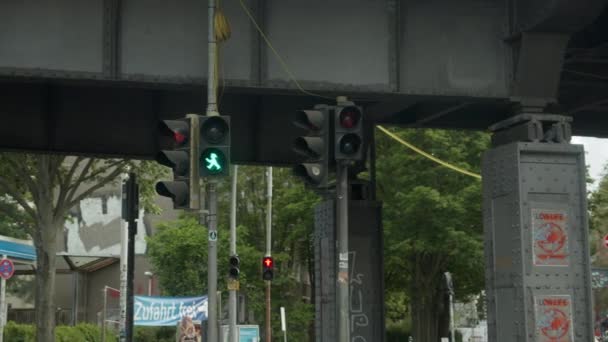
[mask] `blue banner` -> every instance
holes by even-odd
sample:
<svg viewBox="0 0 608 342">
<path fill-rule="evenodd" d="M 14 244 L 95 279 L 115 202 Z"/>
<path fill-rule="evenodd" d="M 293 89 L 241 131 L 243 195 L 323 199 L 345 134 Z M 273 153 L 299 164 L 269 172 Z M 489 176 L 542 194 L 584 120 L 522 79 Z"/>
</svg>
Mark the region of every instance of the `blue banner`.
<svg viewBox="0 0 608 342">
<path fill-rule="evenodd" d="M 202 321 L 207 320 L 207 309 L 208 307 L 207 296 L 197 297 L 160 297 L 134 296 L 134 325 L 145 326 L 176 326 L 185 315 L 196 321 Z"/>
</svg>

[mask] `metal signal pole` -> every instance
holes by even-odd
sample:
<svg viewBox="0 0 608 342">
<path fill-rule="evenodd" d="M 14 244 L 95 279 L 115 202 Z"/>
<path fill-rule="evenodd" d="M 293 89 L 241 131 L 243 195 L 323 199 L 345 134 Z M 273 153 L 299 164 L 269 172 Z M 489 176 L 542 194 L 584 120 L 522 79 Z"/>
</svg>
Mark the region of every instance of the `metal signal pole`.
<svg viewBox="0 0 608 342">
<path fill-rule="evenodd" d="M 237 255 L 236 241 L 237 237 L 236 226 L 236 216 L 237 182 L 237 178 L 238 166 L 235 165 L 233 168 L 231 196 L 230 219 L 230 256 Z M 229 342 L 238 342 L 237 323 L 237 293 L 236 289 L 230 289 L 229 294 Z"/>
<path fill-rule="evenodd" d="M 338 310 L 338 342 L 350 342 L 350 321 L 349 270 L 348 237 L 348 166 L 344 163 L 338 163 L 337 170 L 337 186 L 336 190 L 337 200 L 337 210 L 336 214 L 337 220 L 337 237 L 338 265 L 337 288 L 338 299 L 337 304 Z"/>
<path fill-rule="evenodd" d="M 268 167 L 267 172 L 267 197 L 266 228 L 266 256 L 271 256 L 271 244 L 272 240 L 271 238 L 272 230 L 272 192 L 273 188 L 272 167 Z M 272 333 L 271 326 L 271 281 L 266 281 L 266 287 L 265 296 L 266 301 L 265 338 L 266 342 L 271 342 Z"/>
</svg>

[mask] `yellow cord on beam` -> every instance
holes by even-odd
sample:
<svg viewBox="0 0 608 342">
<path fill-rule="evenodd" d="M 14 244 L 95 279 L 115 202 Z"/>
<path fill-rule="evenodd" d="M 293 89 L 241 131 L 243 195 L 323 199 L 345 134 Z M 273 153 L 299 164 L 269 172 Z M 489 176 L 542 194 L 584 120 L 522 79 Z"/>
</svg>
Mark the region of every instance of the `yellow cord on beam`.
<svg viewBox="0 0 608 342">
<path fill-rule="evenodd" d="M 273 53 L 279 62 L 284 71 L 300 91 L 304 94 L 327 99 L 334 99 L 322 95 L 313 93 L 304 89 L 300 84 L 293 73 L 291 71 L 286 62 L 274 47 L 267 36 L 260 27 L 254 17 L 248 9 L 243 0 L 239 0 L 241 7 L 263 39 L 268 47 Z M 437 158 L 416 147 L 400 138 L 384 128 L 384 127 L 378 125 L 377 127 L 386 134 L 400 143 L 423 156 L 441 165 L 463 174 L 473 177 L 477 179 L 481 179 L 481 176 L 448 163 Z"/>
<path fill-rule="evenodd" d="M 478 179 L 482 179 L 480 175 L 461 168 L 446 162 L 440 159 L 435 157 L 428 153 L 407 142 L 388 130 L 382 126 L 378 124 L 377 128 L 390 137 L 408 148 L 421 155 L 443 166 L 465 175 Z"/>
</svg>

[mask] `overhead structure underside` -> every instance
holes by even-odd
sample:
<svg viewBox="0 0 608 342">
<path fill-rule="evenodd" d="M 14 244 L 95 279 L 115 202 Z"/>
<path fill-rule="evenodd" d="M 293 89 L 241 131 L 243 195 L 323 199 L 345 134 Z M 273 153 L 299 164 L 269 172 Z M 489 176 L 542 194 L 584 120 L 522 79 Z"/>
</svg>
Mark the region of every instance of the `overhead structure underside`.
<svg viewBox="0 0 608 342">
<path fill-rule="evenodd" d="M 303 88 L 322 97 L 303 93 L 262 38 L 239 1 L 222 1 L 223 9 L 232 26 L 232 38 L 221 46 L 220 113 L 232 116 L 232 160 L 237 163 L 284 165 L 293 162 L 290 151 L 291 139 L 299 133 L 290 124 L 294 111 L 320 103 L 331 103 L 333 97 L 344 94 L 366 107 L 366 122 L 415 127 L 482 130 L 531 106 L 534 110 L 574 116 L 573 134 L 608 137 L 608 1 L 522 0 L 401 1 L 397 0 L 243 0 L 244 7 L 250 12 Z M 0 2 L 0 149 L 151 158 L 156 152 L 155 131 L 158 120 L 181 117 L 189 113 L 205 113 L 207 68 L 207 4 L 199 0 L 105 0 L 93 1 L 59 0 L 51 2 Z"/>
</svg>

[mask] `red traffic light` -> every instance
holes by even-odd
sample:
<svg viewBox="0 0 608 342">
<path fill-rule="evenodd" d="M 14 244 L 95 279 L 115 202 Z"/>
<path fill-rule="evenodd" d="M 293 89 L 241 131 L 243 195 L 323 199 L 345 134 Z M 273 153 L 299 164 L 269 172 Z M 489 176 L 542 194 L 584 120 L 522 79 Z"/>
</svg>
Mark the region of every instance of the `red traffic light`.
<svg viewBox="0 0 608 342">
<path fill-rule="evenodd" d="M 263 266 L 266 268 L 272 268 L 273 266 L 273 258 L 271 257 L 264 257 L 263 260 Z"/>
<path fill-rule="evenodd" d="M 358 107 L 352 106 L 344 107 L 339 114 L 339 123 L 341 127 L 349 129 L 353 128 L 357 126 L 362 116 L 361 112 Z"/>
<path fill-rule="evenodd" d="M 159 144 L 160 150 L 171 150 L 181 148 L 187 144 L 189 139 L 190 129 L 188 121 L 184 120 L 164 120 L 159 123 L 159 137 Z"/>
</svg>

